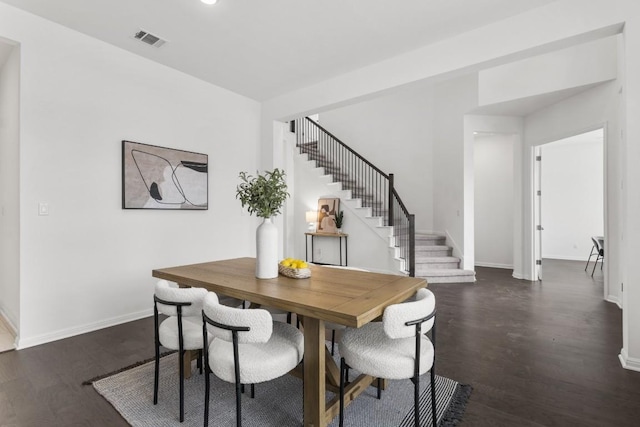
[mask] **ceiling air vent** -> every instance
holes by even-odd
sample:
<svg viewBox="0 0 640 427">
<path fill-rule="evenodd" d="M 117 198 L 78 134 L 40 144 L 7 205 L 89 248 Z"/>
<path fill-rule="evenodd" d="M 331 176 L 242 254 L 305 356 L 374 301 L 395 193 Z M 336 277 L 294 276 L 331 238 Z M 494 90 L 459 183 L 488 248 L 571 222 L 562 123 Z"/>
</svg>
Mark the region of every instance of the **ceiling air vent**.
<svg viewBox="0 0 640 427">
<path fill-rule="evenodd" d="M 167 41 L 163 39 L 146 31 L 141 29 L 134 36 L 134 38 L 149 45 L 153 46 L 157 48 L 161 47 Z"/>
</svg>

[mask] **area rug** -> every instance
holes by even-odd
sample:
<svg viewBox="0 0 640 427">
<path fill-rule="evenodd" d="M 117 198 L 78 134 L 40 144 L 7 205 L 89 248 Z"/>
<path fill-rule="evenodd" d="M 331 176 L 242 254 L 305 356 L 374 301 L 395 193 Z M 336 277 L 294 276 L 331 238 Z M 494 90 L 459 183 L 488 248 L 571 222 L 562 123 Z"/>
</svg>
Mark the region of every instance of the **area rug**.
<svg viewBox="0 0 640 427">
<path fill-rule="evenodd" d="M 162 357 L 160 365 L 159 396 L 158 405 L 153 405 L 154 362 L 141 363 L 94 381 L 89 380 L 97 392 L 110 402 L 129 424 L 135 427 L 202 426 L 204 413 L 204 375 L 199 375 L 195 365 L 192 377 L 185 381 L 185 422 L 179 423 L 178 366 L 176 353 Z M 243 426 L 249 427 L 282 426 L 302 426 L 303 410 L 302 405 L 303 388 L 301 379 L 288 375 L 273 381 L 256 385 L 255 398 L 251 399 L 248 393 L 242 396 L 242 410 Z M 410 380 L 402 381 L 389 381 L 387 389 L 383 391 L 381 400 L 376 399 L 376 389 L 372 386 L 345 409 L 345 426 L 372 427 L 413 426 L 413 385 Z M 465 406 L 472 388 L 447 378 L 436 376 L 436 389 L 439 427 L 456 426 L 462 418 Z M 233 384 L 224 382 L 211 375 L 210 426 L 235 426 L 235 389 Z M 421 426 L 432 426 L 429 387 L 429 373 L 421 377 Z M 329 426 L 334 427 L 338 426 L 338 416 Z M 333 397 L 333 393 L 327 392 L 327 399 Z"/>
</svg>

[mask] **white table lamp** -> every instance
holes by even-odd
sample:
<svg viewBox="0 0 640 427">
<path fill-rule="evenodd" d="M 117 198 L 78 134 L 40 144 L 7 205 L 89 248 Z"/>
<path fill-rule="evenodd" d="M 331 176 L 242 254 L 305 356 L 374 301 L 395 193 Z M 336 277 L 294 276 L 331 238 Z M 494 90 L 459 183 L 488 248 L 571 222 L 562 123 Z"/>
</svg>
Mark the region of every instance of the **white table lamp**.
<svg viewBox="0 0 640 427">
<path fill-rule="evenodd" d="M 315 211 L 307 211 L 305 214 L 306 222 L 310 223 L 308 229 L 310 232 L 314 232 L 316 227 L 317 216 L 317 212 Z"/>
</svg>

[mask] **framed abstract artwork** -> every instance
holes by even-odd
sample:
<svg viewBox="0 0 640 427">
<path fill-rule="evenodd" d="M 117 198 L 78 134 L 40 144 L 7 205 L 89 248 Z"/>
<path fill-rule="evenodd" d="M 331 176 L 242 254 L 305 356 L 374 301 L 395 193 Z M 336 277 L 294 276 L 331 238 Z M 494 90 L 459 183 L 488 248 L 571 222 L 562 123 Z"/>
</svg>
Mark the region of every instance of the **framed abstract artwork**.
<svg viewBox="0 0 640 427">
<path fill-rule="evenodd" d="M 338 232 L 335 221 L 336 213 L 340 211 L 340 198 L 322 198 L 318 200 L 318 206 L 317 213 L 318 215 L 316 231 L 318 233 L 327 233 L 334 234 Z"/>
<path fill-rule="evenodd" d="M 208 210 L 208 155 L 128 141 L 122 141 L 122 209 L 165 209 Z"/>
</svg>

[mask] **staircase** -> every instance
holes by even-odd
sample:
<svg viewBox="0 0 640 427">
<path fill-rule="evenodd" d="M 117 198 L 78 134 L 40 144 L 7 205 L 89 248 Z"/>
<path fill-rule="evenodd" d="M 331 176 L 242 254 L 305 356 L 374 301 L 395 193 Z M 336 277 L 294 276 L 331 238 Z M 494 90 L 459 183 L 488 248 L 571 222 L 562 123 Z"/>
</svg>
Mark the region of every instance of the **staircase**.
<svg viewBox="0 0 640 427">
<path fill-rule="evenodd" d="M 452 256 L 452 248 L 446 245 L 446 240 L 445 236 L 434 234 L 416 234 L 415 241 L 415 246 L 416 254 L 415 258 L 416 266 L 415 276 L 426 278 L 428 283 L 444 283 L 475 282 L 475 272 L 471 270 L 466 270 L 460 269 L 460 259 Z"/>
<path fill-rule="evenodd" d="M 300 155 L 305 156 L 307 161 L 315 162 L 315 168 L 322 168 L 325 177 L 331 177 L 331 184 L 342 196 L 376 233 L 389 241 L 389 245 L 392 249 L 394 262 L 401 273 L 424 278 L 430 283 L 475 282 L 475 271 L 460 270 L 460 259 L 452 256 L 452 248 L 445 245 L 445 236 L 426 234 L 415 234 L 415 216 L 409 213 L 393 186 L 393 174 L 385 174 L 361 156 L 332 135 L 319 125 L 306 117 L 295 121 L 296 142 Z"/>
</svg>

